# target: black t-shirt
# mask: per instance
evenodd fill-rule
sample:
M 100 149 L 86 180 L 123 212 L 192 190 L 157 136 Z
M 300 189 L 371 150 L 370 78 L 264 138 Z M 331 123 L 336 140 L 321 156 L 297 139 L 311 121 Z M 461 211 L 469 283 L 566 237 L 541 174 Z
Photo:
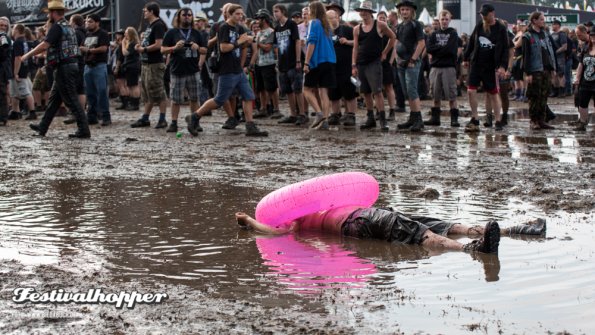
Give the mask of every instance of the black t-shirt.
M 478 29 L 478 44 L 477 60 L 476 64 L 482 64 L 481 66 L 484 68 L 491 68 L 495 67 L 495 50 L 499 35 L 498 31 L 493 25 L 491 28 L 489 34 L 485 32 L 483 26 Z
M 332 38 L 336 55 L 336 75 L 351 75 L 351 66 L 352 54 L 353 46 L 345 44 L 340 44 L 339 39 L 343 37 L 350 41 L 354 40 L 353 32 L 353 28 L 346 25 L 340 25 L 336 30 L 335 28 Z
M 52 24 L 46 36 L 45 41 L 49 43 L 52 46 L 59 46 L 62 34 L 62 30 L 60 26 L 57 24 Z
M 154 44 L 157 39 L 163 39 L 165 34 L 167 30 L 167 26 L 165 24 L 161 19 L 157 19 L 149 25 L 145 31 L 144 39 L 142 41 L 141 46 L 148 47 Z M 150 64 L 163 63 L 164 61 L 163 57 L 159 49 L 154 51 L 143 52 L 141 56 L 142 61 Z
M 15 40 L 13 44 L 12 63 L 13 64 L 16 57 L 22 56 L 29 51 L 29 46 L 24 37 L 20 37 Z M 29 71 L 28 67 L 29 61 L 22 62 L 18 74 L 18 78 L 27 78 Z
M 398 41 L 396 53 L 400 59 L 409 60 L 413 55 L 417 46 L 417 43 L 425 38 L 423 33 L 422 24 L 417 21 L 412 20 L 407 22 L 402 23 L 397 26 L 397 35 L 396 37 Z
M 583 54 L 581 60 L 582 65 L 583 63 L 583 71 L 582 78 L 580 78 L 580 89 L 592 91 L 595 91 L 595 56 L 590 55 L 587 51 L 587 53 Z
M 106 46 L 109 48 L 110 41 L 109 36 L 103 29 L 99 29 L 94 32 L 88 31 L 84 42 L 84 46 L 90 49 Z M 108 55 L 107 48 L 106 51 L 101 53 L 95 53 L 90 51 L 90 50 L 85 53 L 85 64 L 93 66 L 99 63 L 107 63 Z
M 84 46 L 84 44 L 86 37 L 86 30 L 83 28 L 77 27 L 76 29 L 75 27 L 75 32 L 78 44 L 78 46 Z M 79 65 L 83 68 L 85 63 L 84 58 L 85 57 L 81 54 L 79 57 Z
M 235 47 L 232 51 L 225 53 L 221 53 L 220 59 L 219 75 L 229 74 L 237 74 L 243 72 L 241 61 L 241 47 Z M 219 44 L 226 43 L 234 44 L 238 40 L 240 35 L 244 34 L 246 31 L 243 26 L 237 24 L 235 27 L 225 23 L 221 25 L 217 34 Z
M 200 47 L 206 47 L 206 42 L 198 31 L 194 29 L 181 29 L 175 28 L 168 31 L 165 35 L 162 46 L 171 47 L 175 46 L 178 41 L 182 40 L 186 43 L 184 47 L 176 51 L 173 51 L 170 58 L 171 73 L 175 75 L 185 75 L 197 73 L 199 70 L 198 66 L 199 56 L 199 50 L 192 50 L 190 46 L 185 46 L 191 42 L 197 43 Z
M 296 67 L 296 41 L 299 40 L 299 33 L 297 24 L 289 18 L 284 25 L 278 24 L 275 28 L 275 37 L 274 44 L 278 50 L 278 65 L 279 71 L 284 72 Z
M 124 56 L 124 60 L 122 66 L 128 69 L 131 68 L 140 68 L 140 56 L 138 52 L 137 52 L 135 48 L 136 44 L 131 42 L 128 46 L 127 51 L 128 51 L 128 55 Z

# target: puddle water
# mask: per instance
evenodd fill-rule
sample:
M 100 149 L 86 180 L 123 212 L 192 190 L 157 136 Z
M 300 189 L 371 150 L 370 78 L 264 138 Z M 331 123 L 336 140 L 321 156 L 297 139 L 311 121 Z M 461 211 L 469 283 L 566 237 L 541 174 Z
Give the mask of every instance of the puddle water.
M 590 315 L 595 308 L 594 227 L 594 215 L 557 213 L 549 216 L 547 238 L 502 238 L 499 256 L 476 258 L 464 253 L 433 254 L 417 246 L 401 246 L 380 242 L 307 234 L 268 237 L 238 230 L 232 218 L 233 213 L 241 210 L 252 212 L 257 201 L 269 191 L 217 183 L 178 180 L 144 181 L 105 180 L 101 181 L 57 180 L 0 191 L 0 258 L 16 259 L 29 264 L 57 264 L 64 255 L 83 255 L 92 261 L 85 265 L 108 271 L 117 279 L 126 280 L 141 276 L 162 283 L 180 283 L 224 297 L 250 298 L 275 296 L 290 293 L 288 299 L 316 299 L 321 296 L 331 296 L 333 301 L 325 306 L 326 312 L 346 323 L 382 333 L 394 326 L 408 333 L 416 331 L 458 333 L 463 325 L 479 324 L 492 330 L 503 329 L 505 333 L 517 332 L 530 333 L 547 330 L 582 332 L 595 329 L 595 321 Z M 467 224 L 483 224 L 494 217 L 505 227 L 545 215 L 530 205 L 514 199 L 485 198 L 467 190 L 445 191 L 432 184 L 442 195 L 437 201 L 425 201 L 412 195 L 419 189 L 406 185 L 382 184 L 379 205 L 395 207 L 404 212 L 436 216 Z M 551 144 L 563 148 L 572 147 L 563 141 Z

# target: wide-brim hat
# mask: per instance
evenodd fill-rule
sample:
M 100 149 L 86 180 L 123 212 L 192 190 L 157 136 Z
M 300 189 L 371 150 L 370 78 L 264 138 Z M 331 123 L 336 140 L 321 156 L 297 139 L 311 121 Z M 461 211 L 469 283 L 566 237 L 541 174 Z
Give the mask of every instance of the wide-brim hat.
M 334 8 L 339 10 L 340 12 L 340 16 L 344 14 L 345 12 L 344 8 L 338 3 L 336 2 L 331 2 L 325 6 L 327 10 L 334 9 Z
M 61 0 L 49 0 L 48 3 L 47 7 L 42 10 L 46 13 L 52 10 L 65 10 L 69 8 L 66 8 L 63 1 Z
M 412 1 L 406 0 L 402 0 L 404 1 L 399 2 L 396 6 L 397 9 L 404 6 L 412 8 L 413 10 L 417 10 L 417 6 Z
M 371 1 L 363 1 L 359 7 L 353 10 L 360 12 L 358 11 L 367 11 L 372 13 L 376 13 L 376 12 L 373 7 L 373 5 Z

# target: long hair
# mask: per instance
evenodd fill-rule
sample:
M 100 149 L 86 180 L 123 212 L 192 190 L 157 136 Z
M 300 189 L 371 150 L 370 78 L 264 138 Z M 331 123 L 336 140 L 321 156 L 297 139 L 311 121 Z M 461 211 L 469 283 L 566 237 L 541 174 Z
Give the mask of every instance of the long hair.
M 320 20 L 324 30 L 327 35 L 330 35 L 332 30 L 326 14 L 326 10 L 323 4 L 319 1 L 314 1 L 309 4 L 310 10 L 310 16 L 311 20 L 316 19 Z
M 127 50 L 129 45 L 131 43 L 139 44 L 140 41 L 139 36 L 137 31 L 134 27 L 130 26 L 126 28 L 125 33 L 126 40 L 124 41 L 123 46 Z
M 193 18 L 193 13 L 191 9 L 187 7 L 183 7 L 183 8 L 178 9 L 174 17 L 174 19 L 172 23 L 172 26 L 175 28 L 180 28 L 181 26 L 181 19 L 182 21 L 181 14 L 184 12 L 190 12 L 192 15 Z
M 410 20 L 412 20 L 410 21 L 416 20 L 416 10 L 410 7 L 411 12 L 412 12 Z M 397 14 L 399 19 L 402 21 L 404 21 L 400 13 L 400 10 L 397 10 Z
M 483 29 L 486 34 L 489 34 L 490 32 L 490 25 L 488 21 L 486 16 L 482 16 L 482 21 Z
M 529 17 L 529 24 L 532 29 L 534 29 L 533 22 L 534 21 L 540 18 L 543 14 L 543 13 L 539 11 L 534 11 L 536 12 L 531 13 Z

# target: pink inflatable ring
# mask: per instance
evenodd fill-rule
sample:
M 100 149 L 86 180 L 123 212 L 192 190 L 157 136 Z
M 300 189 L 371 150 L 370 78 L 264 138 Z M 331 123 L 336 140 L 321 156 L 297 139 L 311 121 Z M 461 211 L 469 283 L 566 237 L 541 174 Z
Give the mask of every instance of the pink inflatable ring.
M 286 186 L 268 194 L 258 203 L 255 213 L 256 220 L 270 226 L 276 226 L 319 211 L 348 206 L 354 206 L 369 207 L 375 203 L 379 195 L 379 185 L 375 178 L 363 172 L 345 172 L 315 178 Z

